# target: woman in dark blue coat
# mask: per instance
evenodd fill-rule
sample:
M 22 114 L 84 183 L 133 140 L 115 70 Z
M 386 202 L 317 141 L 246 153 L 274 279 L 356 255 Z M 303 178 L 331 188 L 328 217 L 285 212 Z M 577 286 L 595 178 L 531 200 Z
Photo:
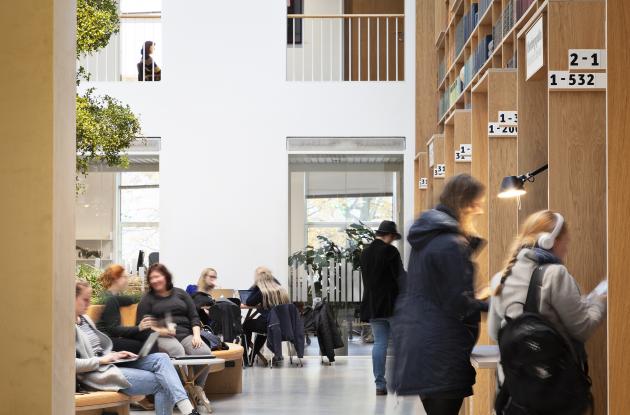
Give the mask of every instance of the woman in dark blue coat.
M 476 236 L 471 219 L 476 215 L 483 213 L 484 186 L 469 175 L 458 175 L 447 183 L 440 197 L 440 205 L 422 214 L 409 231 L 408 240 L 412 247 L 407 276 L 403 279 L 392 328 L 395 340 L 395 368 L 393 382 L 394 388 L 399 395 L 419 395 L 428 415 L 457 415 L 465 397 L 472 395 L 472 386 L 475 382 L 475 371 L 470 362 L 470 355 L 478 336 L 481 311 L 487 311 L 487 304 L 474 297 L 474 280 L 475 268 L 471 258 L 482 245 L 482 240 Z

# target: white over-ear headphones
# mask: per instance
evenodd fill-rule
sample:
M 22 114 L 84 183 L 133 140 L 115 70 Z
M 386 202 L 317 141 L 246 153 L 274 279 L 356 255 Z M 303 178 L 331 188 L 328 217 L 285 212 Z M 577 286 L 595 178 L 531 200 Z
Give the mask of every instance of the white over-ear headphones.
M 543 233 L 539 236 L 538 243 L 538 247 L 548 250 L 552 249 L 555 243 L 555 241 L 562 229 L 564 224 L 564 219 L 562 215 L 558 213 L 554 213 L 556 219 L 556 223 L 554 228 L 551 233 Z

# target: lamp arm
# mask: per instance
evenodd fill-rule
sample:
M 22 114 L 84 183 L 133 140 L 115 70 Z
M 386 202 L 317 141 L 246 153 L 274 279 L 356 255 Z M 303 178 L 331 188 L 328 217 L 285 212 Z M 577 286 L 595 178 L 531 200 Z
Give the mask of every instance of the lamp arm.
M 531 179 L 537 175 L 547 170 L 549 166 L 550 165 L 546 164 L 531 172 L 527 173 L 518 177 L 518 179 L 523 181 L 524 182 Z

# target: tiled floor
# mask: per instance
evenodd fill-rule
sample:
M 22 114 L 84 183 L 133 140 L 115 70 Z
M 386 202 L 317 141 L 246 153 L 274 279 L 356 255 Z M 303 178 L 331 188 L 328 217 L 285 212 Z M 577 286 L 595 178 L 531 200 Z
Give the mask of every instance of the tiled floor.
M 371 359 L 364 357 L 341 358 L 332 366 L 322 366 L 318 358 L 311 357 L 304 359 L 304 368 L 288 366 L 288 358 L 283 367 L 271 369 L 262 367 L 249 368 L 244 371 L 244 392 L 240 395 L 221 397 L 211 397 L 215 415 L 234 415 L 238 414 L 257 415 L 320 415 L 342 414 L 347 415 L 385 414 L 390 415 L 424 415 L 419 398 L 415 397 L 399 398 L 395 396 L 379 397 L 375 396 L 371 364 Z M 133 415 L 148 415 L 153 413 L 147 412 L 132 412 Z

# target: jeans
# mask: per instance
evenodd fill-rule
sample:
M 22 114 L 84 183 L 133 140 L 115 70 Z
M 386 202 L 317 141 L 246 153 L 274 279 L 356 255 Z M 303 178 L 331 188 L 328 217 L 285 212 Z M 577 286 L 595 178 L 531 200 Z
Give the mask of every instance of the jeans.
M 370 323 L 374 338 L 374 342 L 372 350 L 372 354 L 373 372 L 375 379 L 376 388 L 379 390 L 386 390 L 386 384 L 385 375 L 387 351 L 390 335 L 391 326 L 388 319 L 380 318 L 370 320 Z
M 195 349 L 192 345 L 193 336 L 190 335 L 180 341 L 173 337 L 160 337 L 157 342 L 159 350 L 167 354 L 172 357 L 180 357 L 188 355 L 210 355 L 212 352 L 205 342 L 199 348 Z M 209 368 L 204 366 L 200 369 L 202 372 L 196 379 L 195 384 L 198 386 L 204 387 L 208 376 L 208 372 Z
M 182 385 L 181 381 L 169 357 L 163 353 L 155 353 L 130 363 L 121 364 L 119 368 L 127 380 L 131 383 L 130 387 L 119 391 L 129 396 L 136 395 L 146 395 L 153 394 L 155 397 L 155 411 L 156 415 L 171 415 L 175 404 L 183 400 L 187 400 L 188 396 Z

